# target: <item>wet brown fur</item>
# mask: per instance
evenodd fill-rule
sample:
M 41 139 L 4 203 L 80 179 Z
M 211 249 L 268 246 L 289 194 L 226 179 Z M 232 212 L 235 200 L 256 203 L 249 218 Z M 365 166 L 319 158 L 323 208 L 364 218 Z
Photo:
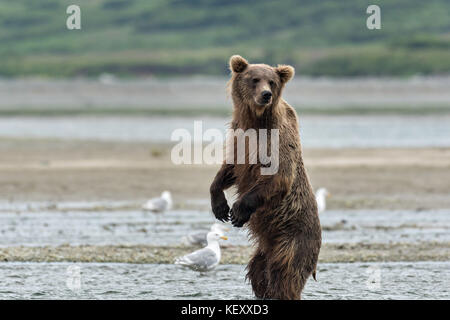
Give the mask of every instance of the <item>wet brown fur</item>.
M 321 244 L 321 230 L 315 198 L 303 163 L 297 116 L 295 111 L 281 96 L 285 84 L 293 76 L 294 70 L 289 66 L 280 66 L 276 68 L 266 65 L 250 64 L 240 56 L 233 56 L 230 60 L 232 75 L 229 85 L 234 105 L 231 127 L 235 129 L 279 129 L 279 171 L 273 175 L 260 175 L 261 164 L 224 164 L 217 174 L 211 186 L 211 199 L 213 211 L 218 219 L 227 221 L 229 209 L 223 191 L 233 185 L 237 186 L 238 198 L 232 209 L 232 220 L 247 224 L 252 238 L 257 246 L 256 250 L 247 267 L 247 277 L 250 281 L 256 297 L 266 299 L 300 299 L 305 283 L 311 274 L 314 278 Z M 273 95 L 270 105 L 262 107 L 256 103 L 259 90 L 249 82 L 249 77 L 259 77 L 258 86 L 266 88 L 268 84 Z

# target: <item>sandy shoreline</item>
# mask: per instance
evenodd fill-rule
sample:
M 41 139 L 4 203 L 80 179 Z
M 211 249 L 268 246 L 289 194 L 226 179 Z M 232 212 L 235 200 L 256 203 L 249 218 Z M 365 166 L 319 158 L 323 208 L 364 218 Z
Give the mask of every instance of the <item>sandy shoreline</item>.
M 62 245 L 55 247 L 50 246 L 40 247 L 18 247 L 0 248 L 0 261 L 10 262 L 14 261 L 45 262 L 101 262 L 171 264 L 179 256 L 191 252 L 198 248 L 186 246 L 117 245 L 102 246 L 88 245 L 78 246 Z M 450 243 L 444 242 L 423 242 L 421 243 L 395 243 L 383 244 L 379 243 L 369 244 L 323 244 L 319 258 L 319 263 L 356 262 L 416 261 L 450 261 Z M 252 248 L 248 246 L 223 246 L 222 251 L 222 264 L 246 264 L 251 256 Z
M 192 199 L 209 199 L 209 186 L 217 170 L 218 165 L 174 165 L 170 160 L 170 145 L 143 143 L 99 142 L 11 139 L 0 139 L 0 178 L 2 185 L 0 192 L 0 199 L 4 201 L 72 201 L 125 200 L 142 201 L 167 189 L 172 191 L 177 207 L 185 207 Z M 333 195 L 329 202 L 329 209 L 372 209 L 431 209 L 450 208 L 450 148 L 378 148 L 364 149 L 304 149 L 305 163 L 314 188 L 327 187 Z

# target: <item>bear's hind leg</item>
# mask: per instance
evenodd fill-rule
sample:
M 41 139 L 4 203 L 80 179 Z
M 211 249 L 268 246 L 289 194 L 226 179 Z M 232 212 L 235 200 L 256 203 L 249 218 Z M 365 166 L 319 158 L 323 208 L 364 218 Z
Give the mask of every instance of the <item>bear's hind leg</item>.
M 293 270 L 288 270 L 284 266 L 280 267 L 270 266 L 268 288 L 266 295 L 266 299 L 289 300 L 301 300 L 301 292 L 306 282 L 306 280 L 301 273 Z
M 247 266 L 247 274 L 246 278 L 250 281 L 254 293 L 257 298 L 264 299 L 266 295 L 268 283 L 267 274 L 267 264 L 265 255 L 259 250 L 257 250 Z

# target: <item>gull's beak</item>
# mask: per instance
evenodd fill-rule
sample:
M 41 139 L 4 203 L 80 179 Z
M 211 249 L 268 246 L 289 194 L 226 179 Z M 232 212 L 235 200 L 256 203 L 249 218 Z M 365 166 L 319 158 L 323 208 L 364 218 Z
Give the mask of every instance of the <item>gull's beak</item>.
M 327 196 L 327 198 L 330 198 L 332 196 L 331 193 L 328 193 Z
M 224 240 L 228 240 L 228 237 L 224 236 L 219 237 Z

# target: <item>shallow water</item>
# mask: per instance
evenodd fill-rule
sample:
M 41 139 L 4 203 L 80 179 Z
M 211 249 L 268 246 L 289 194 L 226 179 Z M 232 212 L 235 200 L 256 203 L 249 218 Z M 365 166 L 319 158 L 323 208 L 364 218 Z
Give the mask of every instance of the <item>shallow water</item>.
M 254 299 L 249 284 L 244 282 L 245 265 L 220 265 L 213 271 L 202 274 L 174 265 L 103 263 L 52 263 L 0 262 L 0 299 Z M 182 242 L 182 237 L 192 231 L 207 230 L 214 219 L 210 212 L 203 210 L 173 210 L 161 215 L 145 213 L 135 209 L 139 204 L 131 202 L 66 202 L 58 203 L 36 202 L 28 203 L 5 202 L 0 204 L 0 246 L 38 246 L 68 243 L 72 245 L 87 244 L 130 244 L 175 245 Z M 303 299 L 449 299 L 450 277 L 450 261 L 442 262 L 333 263 L 321 263 L 318 268 L 318 282 L 308 281 Z M 330 210 L 321 215 L 324 243 L 374 242 L 392 242 L 450 241 L 450 210 L 421 211 L 357 210 Z M 232 228 L 228 235 L 230 245 L 248 244 L 246 230 Z
M 173 210 L 161 215 L 147 213 L 134 209 L 124 209 L 137 205 L 133 203 L 121 202 L 105 204 L 101 202 L 89 203 L 0 203 L 0 247 L 21 245 L 30 246 L 57 245 L 69 243 L 73 245 L 89 244 L 94 245 L 123 244 L 174 245 L 183 243 L 183 237 L 192 232 L 206 231 L 215 220 L 211 212 L 199 210 Z M 323 241 L 327 243 L 346 243 L 365 242 L 372 243 L 438 241 L 450 241 L 450 210 L 419 211 L 397 210 L 329 210 L 320 216 L 323 229 Z M 246 229 L 230 228 L 228 245 L 244 245 L 248 243 Z
M 94 263 L 17 263 L 0 263 L 0 299 L 180 299 L 254 299 L 249 284 L 244 282 L 244 265 L 219 265 L 216 270 L 202 274 L 173 265 Z M 412 263 L 391 262 L 387 263 L 340 263 L 318 264 L 318 282 L 308 281 L 303 294 L 303 299 L 449 299 L 450 275 L 450 262 L 416 262 Z
M 317 116 L 308 115 L 300 117 L 302 144 L 307 147 L 416 147 L 435 146 L 446 147 L 450 146 L 450 116 L 343 116 Z M 231 121 L 227 118 L 213 117 L 198 117 L 194 118 L 184 117 L 103 117 L 84 116 L 80 117 L 16 117 L 0 118 L 0 137 L 31 138 L 80 139 L 86 140 L 170 142 L 172 132 L 180 127 L 186 129 L 193 134 L 195 120 L 203 120 L 203 132 L 210 128 L 217 128 L 225 134 L 225 125 Z

